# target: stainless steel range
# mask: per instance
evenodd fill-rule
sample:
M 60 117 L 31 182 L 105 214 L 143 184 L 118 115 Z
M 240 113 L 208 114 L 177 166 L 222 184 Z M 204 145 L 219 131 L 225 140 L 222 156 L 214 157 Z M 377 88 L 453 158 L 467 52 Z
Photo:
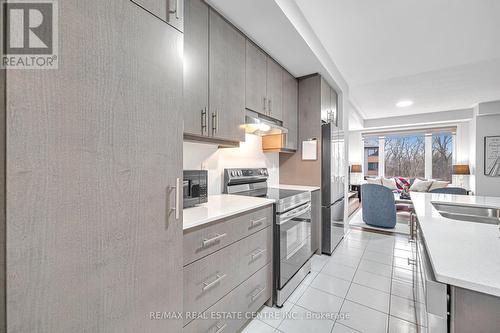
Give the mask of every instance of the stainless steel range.
M 313 254 L 311 239 L 311 195 L 309 191 L 287 190 L 269 187 L 267 181 L 269 176 L 267 168 L 258 169 L 224 169 L 224 193 L 260 197 L 265 197 L 275 200 L 275 222 L 273 226 L 274 241 L 273 252 L 273 283 L 274 287 L 273 300 L 276 305 L 280 307 L 311 270 L 310 260 Z

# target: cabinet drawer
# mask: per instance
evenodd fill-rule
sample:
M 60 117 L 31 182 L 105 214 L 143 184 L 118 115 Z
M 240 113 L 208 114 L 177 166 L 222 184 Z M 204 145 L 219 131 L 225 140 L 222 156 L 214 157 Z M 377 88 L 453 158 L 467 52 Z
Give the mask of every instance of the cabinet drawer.
M 184 309 L 185 312 L 201 312 L 205 310 L 216 302 L 234 288 L 239 282 L 239 274 L 238 270 L 240 250 L 243 242 L 237 242 L 191 264 L 184 267 L 184 283 L 183 281 Z
M 184 266 L 191 263 L 247 236 L 271 225 L 273 221 L 273 210 L 271 205 L 267 207 L 263 208 L 223 220 L 185 232 L 183 242 Z
M 242 280 L 253 274 L 272 260 L 272 228 L 269 227 L 250 236 L 242 241 L 241 252 L 239 256 L 240 274 Z
M 262 208 L 258 210 L 253 211 L 250 215 L 250 219 L 246 221 L 245 225 L 244 230 L 245 235 L 248 235 L 263 229 L 273 224 L 274 215 L 272 206 L 267 206 L 269 207 Z
M 272 251 L 272 228 L 268 227 L 240 241 L 235 243 L 193 263 L 184 267 L 184 310 L 188 312 L 201 312 L 205 310 L 254 273 L 271 261 Z
M 183 328 L 183 333 L 215 333 L 216 331 L 227 333 L 237 332 L 251 316 L 251 312 L 257 311 L 271 296 L 272 285 L 271 274 L 271 264 L 268 264 L 245 281 L 218 302 L 204 312 L 203 317 L 192 321 Z M 220 316 L 227 312 L 236 313 L 241 313 L 241 318 L 235 317 L 230 319 L 226 319 Z

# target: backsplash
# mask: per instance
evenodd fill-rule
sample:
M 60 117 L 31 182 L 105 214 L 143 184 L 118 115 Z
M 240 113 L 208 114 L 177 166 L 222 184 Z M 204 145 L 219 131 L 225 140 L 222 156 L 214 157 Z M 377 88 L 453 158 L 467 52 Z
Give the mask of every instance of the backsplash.
M 245 142 L 241 142 L 239 148 L 224 148 L 218 149 L 217 145 L 188 142 L 184 142 L 183 163 L 184 170 L 208 170 L 209 189 L 209 195 L 221 194 L 223 189 L 223 172 L 225 168 L 268 168 L 269 174 L 268 185 L 275 185 L 279 184 L 279 153 L 264 153 L 262 150 L 262 142 L 261 137 L 247 133 Z

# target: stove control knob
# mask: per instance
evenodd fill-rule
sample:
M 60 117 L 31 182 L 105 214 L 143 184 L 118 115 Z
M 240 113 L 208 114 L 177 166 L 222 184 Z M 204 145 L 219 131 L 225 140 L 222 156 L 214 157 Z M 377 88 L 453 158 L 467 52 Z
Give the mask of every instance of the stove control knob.
M 233 169 L 233 171 L 230 171 L 231 176 L 233 177 L 237 174 L 236 173 Z
M 243 172 L 240 170 L 239 169 L 238 174 L 239 176 L 243 176 Z

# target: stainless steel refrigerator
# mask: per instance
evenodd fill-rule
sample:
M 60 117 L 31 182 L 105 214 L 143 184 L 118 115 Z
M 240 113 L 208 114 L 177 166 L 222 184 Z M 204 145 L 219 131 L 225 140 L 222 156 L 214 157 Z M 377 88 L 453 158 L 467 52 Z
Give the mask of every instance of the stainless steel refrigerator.
M 322 252 L 326 254 L 331 254 L 344 236 L 344 208 L 345 200 L 344 196 L 345 174 L 345 136 L 344 131 L 337 127 L 333 122 L 322 124 L 322 182 L 321 186 L 322 202 Z

